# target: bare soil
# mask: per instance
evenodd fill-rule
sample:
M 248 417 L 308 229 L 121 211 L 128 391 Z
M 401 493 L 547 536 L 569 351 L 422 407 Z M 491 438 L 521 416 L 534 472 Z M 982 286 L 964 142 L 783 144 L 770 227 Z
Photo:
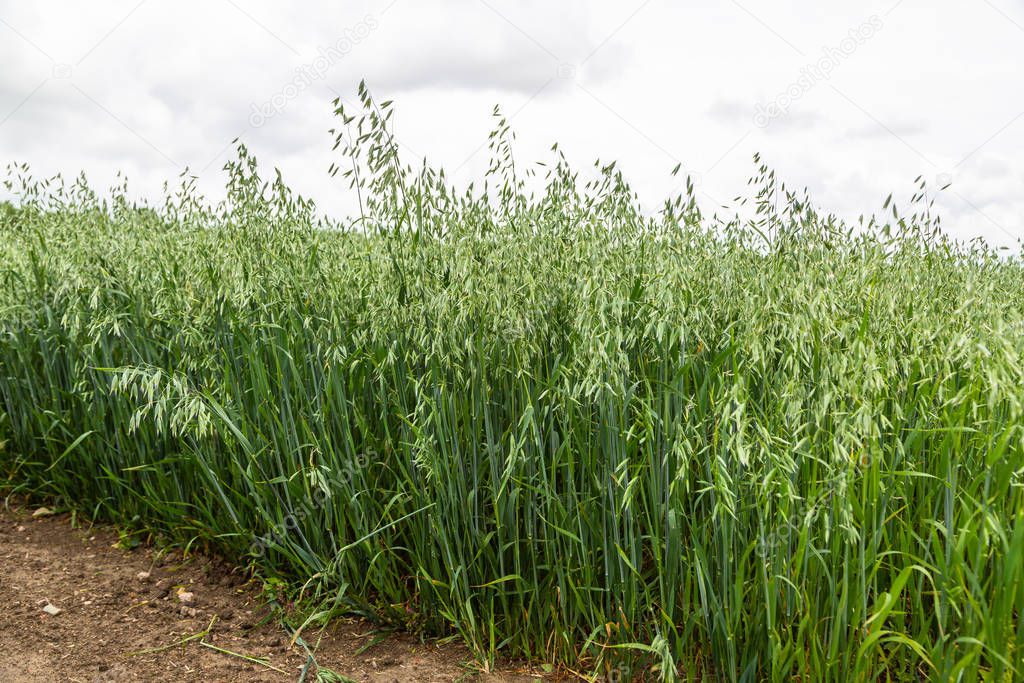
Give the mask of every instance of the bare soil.
M 309 657 L 303 647 L 293 644 L 255 585 L 237 571 L 214 559 L 141 547 L 126 551 L 112 528 L 81 523 L 73 526 L 69 515 L 33 516 L 33 509 L 0 509 L 0 682 L 70 681 L 89 682 L 126 681 L 299 681 Z M 472 681 L 491 683 L 524 683 L 542 678 L 536 672 L 511 670 L 485 674 L 473 668 L 471 654 L 460 645 L 425 643 L 408 634 L 381 635 L 371 624 L 357 620 L 335 620 L 325 631 L 314 656 L 317 664 L 354 681 L 381 683 Z M 308 669 L 305 681 L 317 681 L 317 666 Z M 53 616 L 43 610 L 47 604 L 61 611 Z M 304 636 L 315 641 L 316 630 Z

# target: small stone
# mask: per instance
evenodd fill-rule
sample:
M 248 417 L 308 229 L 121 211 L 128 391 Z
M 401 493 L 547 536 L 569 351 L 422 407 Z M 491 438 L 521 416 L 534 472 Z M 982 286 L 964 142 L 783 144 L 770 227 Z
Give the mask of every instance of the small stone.
M 59 615 L 62 611 L 61 609 L 48 602 L 42 607 L 42 611 L 51 616 L 55 616 Z
M 50 516 L 56 513 L 52 509 L 45 507 L 40 507 L 35 510 L 32 514 L 32 518 L 38 518 Z
M 182 603 L 186 605 L 191 605 L 195 602 L 195 598 L 194 593 L 182 590 L 179 590 L 177 594 L 178 600 Z
M 16 530 L 20 533 L 25 531 L 25 527 L 20 525 L 19 525 Z
M 137 581 L 138 580 L 141 582 L 148 582 L 151 577 L 150 572 L 146 571 L 141 571 L 136 574 Z

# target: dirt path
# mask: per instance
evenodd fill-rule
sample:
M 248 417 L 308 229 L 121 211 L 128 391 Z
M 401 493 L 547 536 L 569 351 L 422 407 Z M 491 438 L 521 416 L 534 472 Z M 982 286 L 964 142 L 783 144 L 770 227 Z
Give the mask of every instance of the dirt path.
M 122 550 L 115 531 L 104 527 L 73 528 L 68 515 L 34 517 L 30 510 L 1 510 L 0 515 L 0 681 L 14 683 L 24 681 L 298 681 L 308 657 L 300 646 L 289 647 L 285 632 L 270 615 L 255 589 L 224 565 L 200 557 L 158 553 L 150 549 Z M 423 644 L 409 635 L 392 635 L 379 643 L 371 625 L 357 621 L 336 621 L 325 634 L 316 655 L 318 664 L 355 681 L 381 682 L 485 681 L 489 683 L 525 683 L 539 678 L 527 673 L 480 674 L 468 667 L 469 653 L 462 646 Z M 248 661 L 220 650 L 243 654 L 263 663 Z M 43 610 L 48 605 L 61 611 L 51 615 Z M 306 681 L 317 681 L 315 671 L 308 672 Z

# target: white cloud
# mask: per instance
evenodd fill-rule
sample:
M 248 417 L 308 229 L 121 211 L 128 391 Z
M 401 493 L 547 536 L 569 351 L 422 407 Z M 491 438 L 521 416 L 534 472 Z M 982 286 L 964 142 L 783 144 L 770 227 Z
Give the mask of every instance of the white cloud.
M 185 165 L 202 174 L 202 188 L 216 197 L 230 141 L 238 135 L 269 166 L 279 166 L 295 186 L 333 212 L 352 207 L 340 183 L 329 180 L 331 105 L 336 94 L 351 99 L 357 82 L 364 77 L 378 96 L 397 100 L 397 133 L 411 157 L 425 155 L 466 183 L 486 169 L 485 141 L 493 105 L 500 104 L 518 133 L 520 159 L 547 159 L 547 149 L 556 139 L 578 165 L 617 158 L 649 207 L 680 186 L 667 172 L 678 162 L 699 176 L 705 202 L 742 193 L 756 151 L 793 187 L 807 186 L 818 202 L 851 218 L 877 209 L 889 191 L 909 198 L 914 177 L 952 173 L 953 185 L 936 201 L 956 237 L 982 236 L 997 244 L 1010 244 L 1024 232 L 1024 93 L 1016 84 L 1024 67 L 1024 5 L 1006 0 L 978 3 L 871 0 L 862 4 L 732 1 L 697 7 L 643 0 L 628 3 L 488 0 L 305 3 L 301 6 L 222 0 L 163 3 L 118 0 L 103 2 L 0 3 L 0 161 L 29 161 L 40 174 L 84 170 L 102 188 L 123 168 L 139 192 L 154 194 Z M 807 77 L 807 69 L 874 16 L 882 27 L 838 61 L 827 77 Z M 782 114 L 763 129 L 754 124 L 757 108 L 797 85 L 800 91 Z M 275 102 L 271 116 L 253 126 L 253 110 Z

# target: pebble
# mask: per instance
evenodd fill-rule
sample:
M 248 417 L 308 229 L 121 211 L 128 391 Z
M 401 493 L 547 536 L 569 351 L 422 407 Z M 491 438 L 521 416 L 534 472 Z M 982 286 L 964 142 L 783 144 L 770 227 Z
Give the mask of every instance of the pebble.
M 62 611 L 61 609 L 48 602 L 42 607 L 42 611 L 51 616 L 55 616 L 59 615 Z
M 141 571 L 136 574 L 136 578 L 141 582 L 148 582 L 151 577 L 150 572 L 145 571 Z
M 195 598 L 194 593 L 182 590 L 179 590 L 177 594 L 178 600 L 182 603 L 186 605 L 190 605 L 195 602 Z

